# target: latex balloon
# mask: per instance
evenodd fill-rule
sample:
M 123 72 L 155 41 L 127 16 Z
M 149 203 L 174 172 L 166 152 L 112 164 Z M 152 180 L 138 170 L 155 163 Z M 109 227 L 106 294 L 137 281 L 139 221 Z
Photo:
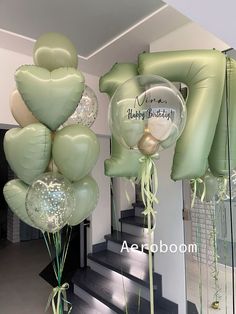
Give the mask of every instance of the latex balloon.
M 53 159 L 51 159 L 49 163 L 47 168 L 47 172 L 59 172 L 59 171 L 56 165 L 55 164 L 55 163 Z
M 138 148 L 138 143 L 147 143 L 146 136 L 144 141 L 144 134 L 149 133 L 149 139 L 151 134 L 159 143 L 156 147 L 164 149 L 174 144 L 183 131 L 186 120 L 186 110 L 184 101 L 179 91 L 175 88 L 173 84 L 162 78 L 157 76 L 136 76 L 118 87 L 111 100 L 109 110 L 109 122 L 112 132 L 116 139 L 121 144 L 128 148 Z M 135 86 L 140 88 L 136 90 L 136 94 L 125 96 L 126 90 L 131 90 Z
M 62 34 L 58 33 L 51 32 L 42 35 L 36 42 L 34 48 L 34 60 L 35 64 L 39 66 L 47 69 L 50 71 L 63 67 L 72 67 L 77 68 L 78 62 L 77 52 L 75 47 L 71 41 L 67 37 Z
M 232 170 L 236 168 L 236 91 L 235 87 L 236 75 L 236 61 L 228 57 L 227 62 L 227 75 L 226 80 L 227 80 L 224 91 L 220 114 L 214 138 L 209 157 L 209 165 L 212 172 L 215 176 L 228 176 L 229 170 L 229 162 Z M 230 144 L 228 148 L 228 136 L 229 136 L 230 140 Z M 230 154 L 228 154 L 228 149 L 229 149 Z
M 33 115 L 29 110 L 25 104 L 18 90 L 14 90 L 10 98 L 10 106 L 12 114 L 17 123 L 22 127 L 24 127 L 30 124 L 39 122 Z
M 90 176 L 87 176 L 77 182 L 73 183 L 73 187 L 75 191 L 76 204 L 76 208 L 68 222 L 69 225 L 74 226 L 79 224 L 84 220 L 90 216 L 92 212 L 95 208 L 97 204 L 99 196 L 99 189 L 97 184 L 95 180 Z
M 31 220 L 28 215 L 26 210 L 25 203 L 28 187 L 25 183 L 18 179 L 17 179 L 9 181 L 4 187 L 3 192 L 6 201 L 9 207 L 16 216 L 25 223 L 32 227 L 36 228 L 36 227 Z
M 44 232 L 49 232 L 53 233 L 58 231 L 64 227 L 68 222 L 72 214 L 75 209 L 75 195 L 74 190 L 70 182 L 65 178 L 61 175 L 57 173 L 48 172 L 43 174 L 36 180 L 32 184 L 29 188 L 26 197 L 26 209 L 29 216 L 33 223 L 40 229 Z
M 26 65 L 21 67 L 16 71 L 15 78 L 17 87 L 25 103 L 29 109 L 38 120 L 47 126 L 52 130 L 56 130 L 60 125 L 64 123 L 75 110 L 84 90 L 84 78 L 80 71 L 73 68 L 61 68 L 50 72 L 47 70 L 36 66 Z
M 4 139 L 4 150 L 6 158 L 11 168 L 16 175 L 23 181 L 28 184 L 31 184 L 38 176 L 44 172 L 48 165 L 51 155 L 51 132 L 43 125 L 39 123 L 29 125 L 22 129 L 18 128 L 11 129 L 6 132 Z
M 208 166 L 208 158 L 212 144 L 219 115 L 224 86 L 225 70 L 226 61 L 224 56 L 221 52 L 214 50 L 193 50 L 191 51 L 177 51 L 150 53 L 144 53 L 139 56 L 139 71 L 141 75 L 159 75 L 173 82 L 181 82 L 187 85 L 189 91 L 186 104 L 188 115 L 186 126 L 181 136 L 176 145 L 171 177 L 175 180 L 198 178 L 204 175 Z
M 96 162 L 98 158 L 99 152 L 99 143 L 95 134 L 87 127 L 80 125 L 72 125 L 64 128 L 56 133 L 54 140 L 53 149 L 53 158 L 57 167 L 62 174 L 71 181 L 77 181 L 89 174 Z
M 138 148 L 140 152 L 144 155 L 153 155 L 158 152 L 159 148 L 159 141 L 154 137 L 153 137 L 151 133 L 147 132 L 141 137 L 141 138 L 138 143 Z
M 105 161 L 105 175 L 113 177 L 138 177 L 139 173 L 140 165 L 139 160 L 142 155 L 139 151 L 131 150 L 127 149 L 116 141 L 116 139 L 112 135 L 111 148 L 111 158 L 106 160 Z M 137 64 L 127 63 L 116 63 L 109 72 L 100 78 L 99 85 L 101 92 L 106 92 L 111 98 L 117 87 L 129 79 L 138 74 L 137 68 Z M 125 92 L 130 93 L 131 97 L 134 89 L 135 93 L 135 86 L 130 90 Z
M 90 87 L 85 85 L 85 88 L 81 99 L 75 111 L 63 125 L 64 126 L 70 125 L 73 124 L 81 124 L 88 127 L 91 127 L 95 121 L 97 116 L 98 110 L 98 103 L 97 98 L 94 92 Z

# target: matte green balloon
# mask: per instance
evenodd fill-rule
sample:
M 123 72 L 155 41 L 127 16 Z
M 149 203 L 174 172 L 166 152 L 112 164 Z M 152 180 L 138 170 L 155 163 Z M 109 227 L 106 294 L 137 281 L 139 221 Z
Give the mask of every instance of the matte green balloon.
M 4 187 L 3 192 L 6 201 L 9 207 L 16 216 L 25 223 L 35 228 L 36 228 L 33 223 L 30 219 L 27 213 L 25 205 L 26 196 L 28 189 L 28 185 L 27 185 L 19 179 L 9 181 Z
M 200 177 L 205 174 L 208 164 L 208 158 L 211 148 L 220 111 L 222 97 L 224 87 L 225 65 L 226 64 L 225 57 L 222 53 L 214 50 L 195 50 L 191 51 L 179 51 L 148 53 L 144 53 L 139 56 L 139 72 L 146 75 L 150 74 L 159 75 L 173 82 L 183 82 L 189 87 L 189 93 L 186 104 L 187 108 L 187 122 L 184 130 L 179 140 L 177 141 L 171 175 L 173 180 L 190 179 Z
M 81 72 L 73 68 L 63 68 L 57 69 L 51 72 L 43 68 L 31 65 L 24 65 L 17 70 L 15 76 L 17 87 L 24 101 L 28 108 L 38 120 L 47 126 L 52 130 L 55 130 L 68 119 L 75 110 L 83 93 L 84 87 L 84 77 Z
M 90 176 L 87 176 L 77 182 L 73 183 L 73 187 L 75 192 L 76 204 L 76 209 L 74 210 L 72 215 L 68 222 L 69 225 L 74 226 L 81 223 L 84 220 L 89 217 L 96 206 L 99 198 L 99 189 L 97 184 L 95 180 Z
M 54 139 L 52 155 L 56 165 L 59 170 L 65 177 L 71 181 L 77 181 L 89 174 L 96 162 L 98 158 L 99 152 L 99 143 L 96 136 L 94 132 L 87 127 L 82 125 L 70 125 L 57 132 Z
M 205 175 L 200 179 L 202 179 L 204 183 L 204 184 L 199 183 L 198 182 L 197 189 L 196 193 L 198 197 L 200 200 L 203 194 L 204 189 L 204 185 L 205 183 L 205 194 L 204 201 L 209 202 L 214 200 L 216 195 L 217 195 L 218 189 L 218 179 L 208 170 Z
M 125 148 L 117 142 L 113 136 L 112 140 L 111 159 L 105 160 L 105 175 L 113 177 L 138 177 L 139 173 L 140 166 L 139 159 L 142 155 L 139 151 L 131 150 Z M 131 78 L 138 74 L 137 69 L 137 65 L 130 63 L 116 63 L 109 72 L 100 78 L 100 92 L 106 92 L 111 98 L 118 86 L 119 86 L 126 81 Z M 137 92 L 138 86 L 134 86 L 133 92 Z M 127 93 L 132 96 L 130 89 Z M 132 140 L 132 138 L 128 138 L 127 140 Z
M 36 42 L 34 48 L 34 63 L 39 66 L 47 69 L 50 71 L 62 67 L 72 67 L 77 68 L 78 62 L 77 52 L 75 47 L 71 41 L 67 37 L 62 34 L 58 33 L 51 32 L 42 35 Z
M 50 130 L 40 123 L 39 123 L 29 125 L 22 129 L 18 128 L 11 129 L 6 132 L 4 139 L 4 150 L 6 158 L 11 168 L 16 175 L 23 181 L 29 185 L 33 181 L 41 174 L 45 171 L 49 163 L 51 155 L 51 134 Z
M 231 170 L 236 168 L 236 90 L 235 86 L 236 78 L 236 61 L 230 58 L 227 61 L 227 82 L 225 86 L 222 104 L 219 118 L 215 134 L 213 143 L 209 157 L 209 165 L 212 172 L 215 176 L 228 176 L 229 172 L 229 158 Z M 226 106 L 226 86 L 227 84 L 228 92 L 228 103 Z M 230 143 L 229 147 L 230 157 L 228 153 L 228 136 L 229 134 Z M 228 119 L 229 125 L 226 124 Z

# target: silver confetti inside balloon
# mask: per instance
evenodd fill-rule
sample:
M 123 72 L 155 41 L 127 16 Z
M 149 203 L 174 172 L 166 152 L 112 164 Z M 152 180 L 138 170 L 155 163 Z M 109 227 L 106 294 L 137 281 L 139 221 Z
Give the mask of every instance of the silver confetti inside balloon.
M 63 125 L 64 126 L 70 125 L 73 124 L 81 124 L 90 128 L 96 119 L 98 111 L 98 103 L 97 98 L 94 92 L 90 87 L 86 85 L 81 99 L 75 111 L 68 119 Z
M 43 174 L 36 180 L 32 184 L 29 188 L 26 198 L 26 209 L 28 214 L 30 218 L 34 224 L 36 226 L 44 232 L 49 232 L 53 233 L 58 231 L 66 225 L 71 217 L 73 212 L 75 209 L 75 196 L 73 188 L 71 184 L 68 180 L 58 173 L 49 172 Z

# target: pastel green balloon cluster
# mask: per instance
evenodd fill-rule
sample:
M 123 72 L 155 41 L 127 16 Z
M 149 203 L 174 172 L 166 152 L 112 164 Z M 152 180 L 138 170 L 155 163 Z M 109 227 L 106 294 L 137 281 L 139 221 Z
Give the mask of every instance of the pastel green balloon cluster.
M 97 137 L 88 127 L 76 124 L 68 126 L 57 132 L 58 127 L 62 125 L 76 109 L 84 90 L 84 76 L 77 68 L 78 61 L 76 49 L 72 43 L 63 35 L 55 33 L 49 33 L 40 37 L 37 41 L 34 48 L 34 61 L 36 65 L 24 65 L 17 69 L 15 76 L 17 88 L 25 104 L 29 110 L 39 122 L 27 125 L 23 128 L 10 129 L 6 134 L 4 141 L 4 149 L 7 161 L 19 179 L 8 182 L 4 188 L 4 196 L 9 206 L 16 215 L 26 223 L 43 231 L 56 232 L 65 224 L 76 225 L 89 216 L 96 206 L 98 198 L 98 187 L 94 179 L 89 175 L 98 158 L 99 152 L 99 143 Z M 45 173 L 52 163 L 59 174 Z M 75 210 L 68 209 L 69 203 L 72 208 L 71 202 L 64 201 L 75 198 Z M 60 212 L 57 210 L 59 205 L 55 198 L 60 193 Z M 59 191 L 57 180 L 62 187 L 69 187 Z M 50 202 L 57 206 L 56 211 L 52 209 Z M 48 188 L 46 192 L 42 190 L 47 184 Z M 59 222 L 53 225 L 50 221 L 55 221 Z M 70 194 L 73 189 L 74 196 Z M 28 204 L 26 208 L 26 199 Z

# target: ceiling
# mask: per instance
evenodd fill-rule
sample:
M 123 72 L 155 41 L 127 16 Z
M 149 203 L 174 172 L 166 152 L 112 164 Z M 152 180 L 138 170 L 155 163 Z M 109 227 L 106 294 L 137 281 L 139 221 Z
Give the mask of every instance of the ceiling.
M 73 41 L 78 50 L 80 67 L 84 71 L 93 74 L 99 75 L 111 67 L 113 63 L 118 62 L 135 61 L 137 57 L 138 53 L 148 49 L 150 42 L 155 40 L 181 26 L 189 21 L 186 17 L 159 0 L 64 0 L 0 0 L 0 47 L 15 50 L 27 54 L 32 55 L 33 44 L 38 37 L 45 32 L 54 31 L 63 33 Z
M 51 31 L 61 32 L 70 37 L 76 46 L 81 56 L 87 57 L 103 46 L 113 38 L 126 30 L 151 13 L 157 10 L 165 4 L 159 0 L 99 0 L 17 0 L 6 0 L 0 2 L 0 28 L 6 29 L 12 32 L 19 33 L 31 38 L 37 38 L 43 33 Z

